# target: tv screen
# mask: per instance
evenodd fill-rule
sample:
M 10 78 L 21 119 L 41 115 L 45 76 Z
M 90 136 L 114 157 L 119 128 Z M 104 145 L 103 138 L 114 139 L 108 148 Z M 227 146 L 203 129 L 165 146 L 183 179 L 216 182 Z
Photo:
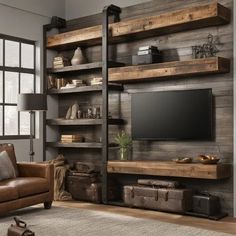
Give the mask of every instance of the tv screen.
M 135 140 L 208 140 L 212 139 L 212 89 L 202 89 L 200 90 L 168 91 L 160 92 L 138 93 L 132 95 L 131 100 L 131 114 L 132 138 Z

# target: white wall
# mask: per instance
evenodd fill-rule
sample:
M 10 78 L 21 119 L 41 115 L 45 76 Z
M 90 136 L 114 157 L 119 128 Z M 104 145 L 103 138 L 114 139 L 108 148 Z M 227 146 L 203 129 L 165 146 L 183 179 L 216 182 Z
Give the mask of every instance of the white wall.
M 54 16 L 65 17 L 65 0 L 0 0 L 0 3 L 9 6 L 27 11 L 44 16 L 48 16 L 49 17 Z
M 67 20 L 76 18 L 90 15 L 95 14 L 102 12 L 103 8 L 108 5 L 113 4 L 123 8 L 129 6 L 150 1 L 151 0 L 65 0 L 65 15 Z
M 41 78 L 41 85 L 42 83 L 43 74 L 42 71 L 42 53 L 43 31 L 42 26 L 49 23 L 51 15 L 59 15 L 63 17 L 64 15 L 63 11 L 64 7 L 64 0 L 55 0 L 49 1 L 43 0 L 37 1 L 39 0 L 4 1 L 0 0 L 0 33 L 29 39 L 37 41 L 37 74 L 38 78 Z M 18 161 L 29 161 L 29 140 L 0 140 L 0 143 L 9 142 L 14 144 L 16 151 Z M 42 147 L 42 116 L 41 114 L 39 134 L 39 139 L 34 140 L 35 154 L 35 161 L 42 161 L 43 152 Z M 59 8 L 58 3 L 61 2 L 61 6 Z M 9 6 L 6 5 L 1 3 L 7 3 Z M 36 14 L 32 12 L 34 10 Z M 20 9 L 15 8 L 19 7 Z M 55 8 L 52 6 L 56 6 Z

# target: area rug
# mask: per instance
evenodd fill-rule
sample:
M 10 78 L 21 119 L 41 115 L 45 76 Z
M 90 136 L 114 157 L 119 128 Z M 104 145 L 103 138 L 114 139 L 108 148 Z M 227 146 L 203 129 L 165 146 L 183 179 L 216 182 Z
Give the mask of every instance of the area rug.
M 36 233 L 36 236 L 150 236 L 224 236 L 229 236 L 230 234 L 219 233 L 202 229 L 161 222 L 154 220 L 143 219 L 106 212 L 88 210 L 57 207 L 53 207 L 49 210 L 45 210 L 37 206 L 15 212 L 15 216 L 17 214 L 20 218 L 28 223 L 30 229 Z M 12 222 L 13 224 L 13 215 L 9 215 L 6 217 L 0 218 L 0 236 L 7 236 L 7 229 Z

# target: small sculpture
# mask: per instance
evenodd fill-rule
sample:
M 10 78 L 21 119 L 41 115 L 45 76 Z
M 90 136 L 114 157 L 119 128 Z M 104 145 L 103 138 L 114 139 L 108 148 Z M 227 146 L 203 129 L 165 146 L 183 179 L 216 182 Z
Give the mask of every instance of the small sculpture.
M 212 34 L 209 34 L 208 37 L 208 43 L 201 45 L 192 46 L 192 54 L 194 59 L 203 58 L 213 57 L 217 55 L 215 54 L 220 51 L 218 49 L 216 45 L 218 39 L 217 37 L 214 41 L 214 38 Z
M 71 59 L 71 63 L 73 66 L 86 63 L 87 61 L 87 60 L 83 52 L 79 46 L 75 51 L 74 54 L 73 58 Z
M 76 102 L 72 107 L 70 119 L 77 119 L 77 115 L 79 108 L 79 106 Z
M 70 119 L 72 110 L 72 107 L 70 106 L 67 111 L 66 115 L 66 119 Z

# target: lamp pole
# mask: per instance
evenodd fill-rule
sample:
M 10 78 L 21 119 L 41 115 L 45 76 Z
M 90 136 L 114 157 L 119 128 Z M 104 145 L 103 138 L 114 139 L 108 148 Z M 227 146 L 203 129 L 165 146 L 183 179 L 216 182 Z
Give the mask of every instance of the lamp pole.
M 34 124 L 34 116 L 35 112 L 33 111 L 28 112 L 30 113 L 30 153 L 29 151 L 30 158 L 30 162 L 33 162 L 34 160 L 34 153 L 35 155 L 33 148 L 33 142 L 34 134 L 33 130 Z

